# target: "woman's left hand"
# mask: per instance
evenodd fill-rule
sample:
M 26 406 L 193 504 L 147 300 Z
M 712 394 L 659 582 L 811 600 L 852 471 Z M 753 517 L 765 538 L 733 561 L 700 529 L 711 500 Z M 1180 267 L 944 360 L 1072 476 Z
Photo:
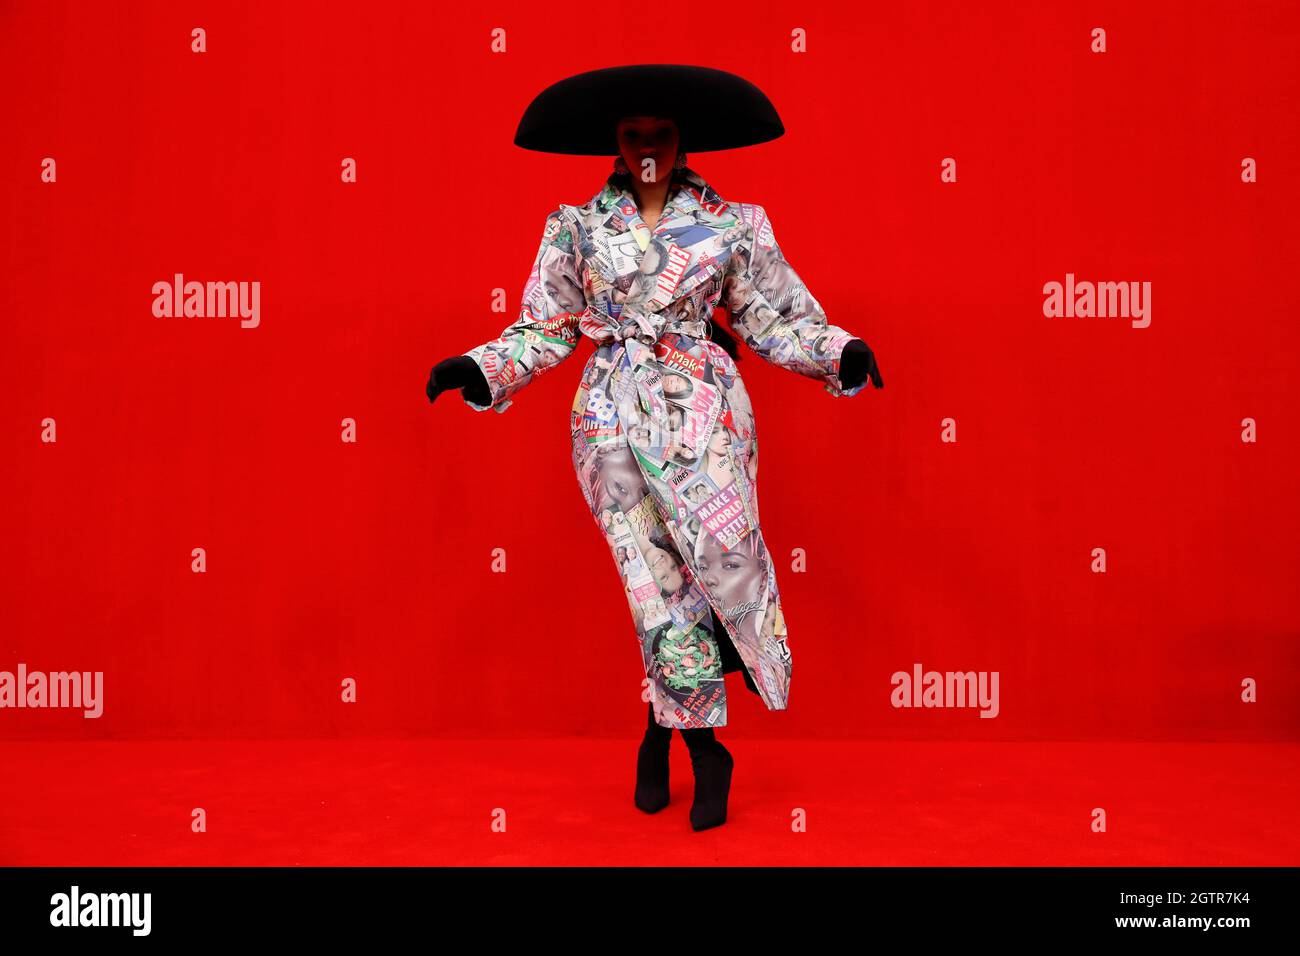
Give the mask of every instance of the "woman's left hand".
M 839 379 L 843 388 L 850 389 L 863 384 L 869 378 L 876 389 L 883 389 L 883 382 L 873 352 L 863 340 L 854 338 L 844 347 L 840 361 Z

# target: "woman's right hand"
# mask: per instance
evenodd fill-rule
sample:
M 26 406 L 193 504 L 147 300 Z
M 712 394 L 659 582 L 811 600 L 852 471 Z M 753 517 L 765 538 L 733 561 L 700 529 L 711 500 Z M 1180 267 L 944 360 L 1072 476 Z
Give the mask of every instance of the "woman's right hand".
M 467 355 L 457 355 L 437 363 L 431 370 L 426 387 L 426 395 L 432 404 L 442 392 L 457 388 L 461 389 L 464 397 L 478 405 L 491 405 L 491 397 L 488 383 L 477 363 Z

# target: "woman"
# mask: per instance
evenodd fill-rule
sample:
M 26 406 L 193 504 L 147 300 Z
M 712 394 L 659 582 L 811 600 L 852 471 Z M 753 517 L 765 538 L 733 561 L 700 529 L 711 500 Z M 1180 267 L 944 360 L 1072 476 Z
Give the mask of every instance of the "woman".
M 734 759 L 713 732 L 728 722 L 724 674 L 737 669 L 770 711 L 786 709 L 792 663 L 775 574 L 759 525 L 756 489 L 758 447 L 750 401 L 734 361 L 734 342 L 711 324 L 715 307 L 726 306 L 731 326 L 750 348 L 771 363 L 819 381 L 832 396 L 853 396 L 870 383 L 884 387 L 872 353 L 864 342 L 832 324 L 780 251 L 763 206 L 726 202 L 686 162 L 686 148 L 707 151 L 767 142 L 785 132 L 773 107 L 759 90 L 733 74 L 697 67 L 650 65 L 591 71 L 547 88 L 526 111 L 515 142 L 525 147 L 574 154 L 617 154 L 614 173 L 584 206 L 562 205 L 548 216 L 519 318 L 495 339 L 434 366 L 426 391 L 431 402 L 445 389 L 458 388 L 472 409 L 504 412 L 520 388 L 572 355 L 583 333 L 597 343 L 576 392 L 571 418 L 572 459 L 584 497 L 620 569 L 652 694 L 638 764 L 635 804 L 652 813 L 668 803 L 668 744 L 676 727 L 688 745 L 696 781 L 690 823 L 698 831 L 724 823 Z

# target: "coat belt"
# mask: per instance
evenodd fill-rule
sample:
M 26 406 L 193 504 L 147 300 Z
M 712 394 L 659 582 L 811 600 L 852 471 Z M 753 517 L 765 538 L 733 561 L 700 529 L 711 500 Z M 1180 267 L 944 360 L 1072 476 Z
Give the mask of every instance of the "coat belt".
M 647 312 L 632 306 L 624 308 L 617 318 L 595 307 L 586 308 L 579 326 L 599 344 L 607 344 L 635 339 L 652 348 L 664 333 L 675 332 L 699 339 L 708 339 L 708 324 L 703 320 L 696 319 L 686 320 L 671 319 L 656 311 Z
M 624 372 L 631 375 L 643 413 L 650 418 L 651 426 L 650 445 L 662 446 L 668 440 L 680 439 L 680 434 L 668 427 L 668 405 L 663 390 L 661 372 L 655 349 L 660 336 L 666 332 L 675 331 L 698 338 L 705 338 L 705 324 L 699 321 L 683 322 L 668 320 L 658 310 L 648 312 L 628 304 L 616 318 L 595 307 L 587 309 L 580 327 L 599 344 L 621 344 L 631 364 Z M 624 407 L 622 401 L 629 385 L 621 376 L 618 394 L 610 396 L 619 408 Z

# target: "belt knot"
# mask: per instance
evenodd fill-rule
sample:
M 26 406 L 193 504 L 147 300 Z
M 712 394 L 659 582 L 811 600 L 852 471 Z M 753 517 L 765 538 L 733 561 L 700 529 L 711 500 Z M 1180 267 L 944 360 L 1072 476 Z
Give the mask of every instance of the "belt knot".
M 615 333 L 615 339 L 625 342 L 629 339 L 635 339 L 648 346 L 652 346 L 658 342 L 660 330 L 644 313 L 637 309 L 625 309 L 620 316 L 620 323 Z

